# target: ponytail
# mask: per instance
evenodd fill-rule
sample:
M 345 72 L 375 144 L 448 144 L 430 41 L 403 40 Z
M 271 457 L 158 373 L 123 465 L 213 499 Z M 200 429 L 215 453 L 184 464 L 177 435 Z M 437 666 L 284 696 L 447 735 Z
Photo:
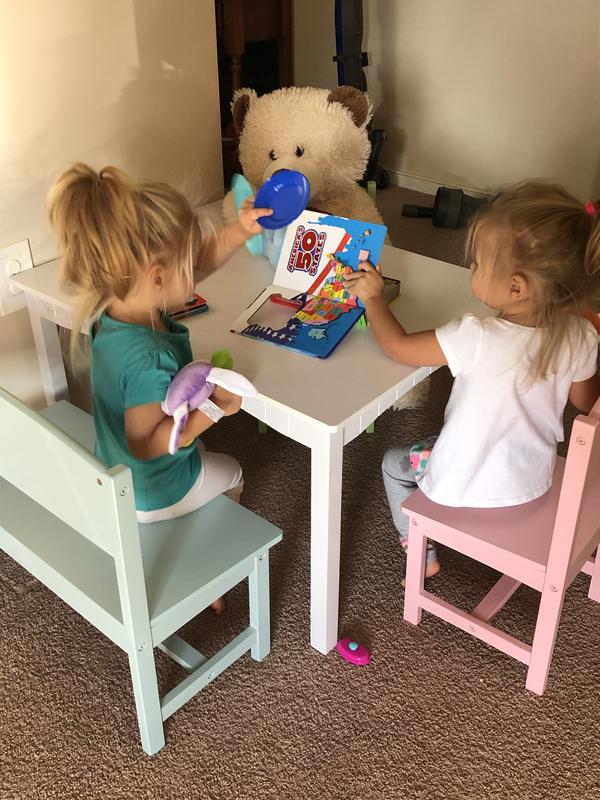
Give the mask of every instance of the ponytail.
M 78 310 L 72 332 L 70 353 L 73 361 L 79 346 L 79 332 L 82 326 L 93 324 L 115 298 L 122 300 L 126 298 L 151 260 L 158 260 L 192 283 L 195 263 L 200 245 L 200 234 L 196 218 L 187 199 L 166 184 L 136 184 L 126 173 L 115 167 L 106 167 L 98 172 L 83 163 L 76 163 L 61 176 L 48 194 L 48 210 L 51 223 L 58 236 L 62 252 L 61 281 L 66 288 L 75 293 L 78 299 Z
M 113 296 L 123 300 L 142 266 L 147 261 L 148 255 L 142 239 L 139 220 L 134 201 L 134 186 L 126 174 L 114 167 L 106 167 L 98 173 L 85 164 L 78 163 L 62 175 L 49 194 L 48 205 L 50 220 L 60 240 L 62 251 L 61 279 L 65 286 L 77 292 L 93 292 L 100 299 Z

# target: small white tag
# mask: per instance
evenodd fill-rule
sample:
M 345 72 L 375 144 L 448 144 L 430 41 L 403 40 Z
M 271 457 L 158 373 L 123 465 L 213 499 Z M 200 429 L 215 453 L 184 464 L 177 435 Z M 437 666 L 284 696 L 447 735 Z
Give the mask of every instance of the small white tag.
M 222 409 L 212 401 L 210 399 L 206 399 L 199 407 L 199 410 L 203 412 L 207 416 L 214 422 L 218 422 L 224 415 L 224 413 Z

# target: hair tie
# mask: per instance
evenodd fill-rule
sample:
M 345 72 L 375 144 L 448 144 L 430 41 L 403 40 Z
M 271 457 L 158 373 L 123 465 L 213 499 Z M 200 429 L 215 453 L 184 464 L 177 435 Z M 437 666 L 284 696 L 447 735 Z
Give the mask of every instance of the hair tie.
M 587 201 L 584 205 L 584 206 L 586 213 L 592 217 L 596 216 L 598 212 L 598 210 L 596 206 L 593 202 L 589 201 Z

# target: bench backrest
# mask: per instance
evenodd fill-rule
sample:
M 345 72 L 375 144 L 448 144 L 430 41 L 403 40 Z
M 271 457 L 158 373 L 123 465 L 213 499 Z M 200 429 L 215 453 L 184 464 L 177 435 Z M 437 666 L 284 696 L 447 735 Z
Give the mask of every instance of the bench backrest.
M 127 507 L 128 514 L 135 515 L 130 471 L 124 467 L 106 468 L 76 441 L 4 390 L 0 389 L 0 476 L 79 533 L 115 558 L 120 551 L 118 505 L 123 513 L 123 497 L 118 498 L 118 493 L 128 492 L 131 508 Z

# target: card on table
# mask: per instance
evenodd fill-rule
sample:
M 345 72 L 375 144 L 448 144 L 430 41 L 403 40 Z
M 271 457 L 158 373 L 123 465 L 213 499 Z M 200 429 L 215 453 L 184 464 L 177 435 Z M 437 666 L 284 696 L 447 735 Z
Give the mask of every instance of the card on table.
M 182 307 L 171 312 L 169 315 L 171 319 L 176 320 L 201 313 L 202 313 L 208 310 L 208 305 L 205 299 L 195 292 L 186 302 Z

